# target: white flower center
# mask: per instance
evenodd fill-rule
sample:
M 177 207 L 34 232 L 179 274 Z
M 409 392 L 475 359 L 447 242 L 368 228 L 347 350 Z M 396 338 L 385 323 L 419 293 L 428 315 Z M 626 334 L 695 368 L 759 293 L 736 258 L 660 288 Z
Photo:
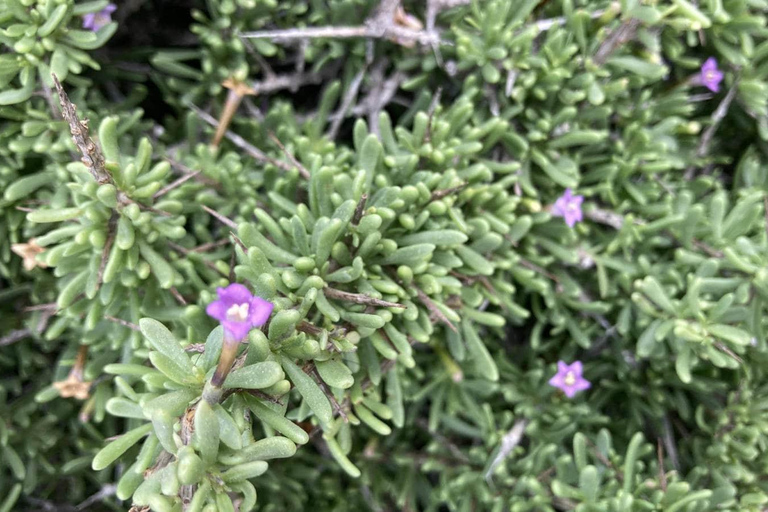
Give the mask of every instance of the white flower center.
M 226 312 L 227 320 L 232 321 L 240 322 L 244 322 L 248 318 L 249 310 L 249 303 L 243 303 L 241 304 L 235 304 L 230 307 Z
M 574 203 L 569 203 L 566 207 L 567 211 L 572 212 L 574 212 L 578 210 L 578 206 Z
M 568 371 L 564 379 L 564 383 L 568 386 L 573 386 L 576 382 L 576 377 L 573 371 Z
M 715 77 L 715 72 L 711 70 L 705 72 L 705 80 L 708 81 L 714 81 Z

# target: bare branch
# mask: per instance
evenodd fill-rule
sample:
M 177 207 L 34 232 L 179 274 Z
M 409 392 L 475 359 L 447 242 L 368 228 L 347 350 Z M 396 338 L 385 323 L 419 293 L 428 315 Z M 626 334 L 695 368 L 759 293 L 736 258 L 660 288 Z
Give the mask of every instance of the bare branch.
M 235 222 L 226 217 L 214 210 L 203 204 L 202 208 L 208 213 L 214 217 L 222 223 L 231 228 L 236 230 L 238 226 Z
M 154 200 L 164 195 L 170 191 L 180 186 L 189 180 L 201 174 L 203 170 L 199 170 L 184 175 L 162 188 L 152 196 Z
M 353 217 L 350 224 L 357 226 L 362 218 L 365 208 L 366 203 L 368 198 L 368 194 L 362 194 L 354 212 Z M 768 212 L 766 214 L 768 217 Z
M 31 336 L 32 333 L 30 329 L 19 329 L 10 331 L 6 336 L 0 337 L 0 347 L 10 345 L 19 341 L 27 337 Z
M 281 150 L 284 154 L 298 170 L 300 175 L 304 178 L 308 180 L 310 179 L 310 174 L 308 170 L 297 160 L 293 154 L 289 152 L 286 148 L 273 132 L 269 131 L 267 133 L 270 138 Z
M 359 304 L 369 305 L 379 307 L 384 307 L 407 308 L 404 305 L 383 300 L 371 297 L 367 295 L 347 292 L 339 290 L 327 286 L 323 288 L 323 293 L 327 297 Z
M 355 76 L 352 80 L 343 98 L 336 115 L 326 135 L 331 140 L 335 139 L 344 119 L 359 91 L 363 81 L 367 67 L 363 67 Z
M 432 202 L 460 191 L 466 187 L 468 183 L 464 183 L 457 186 L 439 190 L 434 191 L 431 196 L 429 202 Z
M 109 315 L 105 315 L 104 318 L 109 321 L 116 323 L 135 331 L 140 331 L 140 327 L 137 325 L 122 319 L 117 318 Z
M 248 142 L 240 136 L 231 131 L 227 130 L 224 135 L 234 144 L 244 151 L 250 156 L 259 161 L 271 164 L 285 171 L 292 171 L 293 167 L 287 163 L 273 158 L 267 155 L 259 149 Z M 188 107 L 196 113 L 200 118 L 213 127 L 218 127 L 219 124 L 217 120 L 195 105 L 190 103 Z
M 425 293 L 419 288 L 415 288 L 419 299 L 427 308 L 430 312 L 433 317 L 439 321 L 444 324 L 454 332 L 458 332 L 457 328 L 454 325 L 445 315 Z

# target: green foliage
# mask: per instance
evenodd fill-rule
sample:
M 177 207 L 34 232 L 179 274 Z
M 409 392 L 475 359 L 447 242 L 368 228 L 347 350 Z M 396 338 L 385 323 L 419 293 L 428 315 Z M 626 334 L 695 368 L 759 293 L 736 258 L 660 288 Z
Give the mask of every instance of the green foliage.
M 112 36 L 127 37 L 113 21 L 95 32 L 81 28 L 84 15 L 106 8 L 107 1 L 10 0 L 0 7 L 0 239 L 0 413 L 0 511 L 49 506 L 64 494 L 75 505 L 111 482 L 117 484 L 109 506 L 173 510 L 533 510 L 626 511 L 761 510 L 768 498 L 765 449 L 768 438 L 765 322 L 768 299 L 766 200 L 768 76 L 764 2 L 616 2 L 491 0 L 436 10 L 407 2 L 397 14 L 374 1 L 280 2 L 233 0 L 194 1 L 188 48 L 151 48 L 152 78 L 167 109 L 161 126 L 136 108 L 146 88 L 125 97 L 115 82 L 136 78 Z M 234 366 L 219 389 L 210 382 L 229 341 L 204 308 L 232 281 L 275 304 L 269 322 L 238 345 Z M 591 388 L 569 399 L 549 384 L 558 361 L 582 361 Z M 584 197 L 583 220 L 570 229 L 553 206 L 566 188 Z M 700 66 L 714 56 L 725 76 L 717 95 L 701 85 Z M 80 119 L 61 119 L 51 73 L 61 81 Z M 205 124 L 229 108 L 237 110 L 219 144 Z M 290 39 L 297 29 L 333 26 L 330 36 Z M 118 4 L 121 24 L 152 11 Z M 244 37 L 262 30 L 289 30 L 269 37 Z M 363 32 L 343 38 L 339 27 Z

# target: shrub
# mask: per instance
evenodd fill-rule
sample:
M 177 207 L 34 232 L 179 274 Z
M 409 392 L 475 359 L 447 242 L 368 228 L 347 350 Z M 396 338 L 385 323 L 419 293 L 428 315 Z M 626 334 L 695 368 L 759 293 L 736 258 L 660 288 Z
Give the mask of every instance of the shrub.
M 768 298 L 766 163 L 768 96 L 764 2 L 536 2 L 432 0 L 425 5 L 399 1 L 271 2 L 228 0 L 183 3 L 175 10 L 140 2 L 110 7 L 106 1 L 12 0 L 0 8 L 1 135 L 0 266 L 0 411 L 0 511 L 70 505 L 160 510 L 583 510 L 762 510 L 767 501 L 764 306 Z M 162 40 L 141 26 L 163 26 L 168 19 L 175 47 L 137 48 L 142 38 Z M 190 11 L 192 27 L 177 30 L 179 13 Z

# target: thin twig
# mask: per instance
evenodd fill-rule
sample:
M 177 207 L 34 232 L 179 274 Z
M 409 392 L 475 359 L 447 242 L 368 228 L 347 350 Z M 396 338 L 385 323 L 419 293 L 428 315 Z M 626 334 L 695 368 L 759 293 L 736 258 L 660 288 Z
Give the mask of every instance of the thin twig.
M 309 172 L 304 165 L 299 162 L 292 153 L 290 153 L 287 149 L 272 131 L 266 131 L 269 137 L 281 150 L 284 154 L 298 170 L 300 175 L 305 179 L 309 180 L 311 176 Z
M 336 137 L 343 121 L 353 102 L 357 96 L 363 81 L 367 67 L 363 67 L 353 78 L 345 94 L 329 129 L 326 135 L 330 140 L 334 140 Z
M 351 222 L 352 225 L 357 226 L 362 218 L 365 208 L 366 203 L 369 195 L 365 193 L 361 195 L 361 196 L 354 213 Z M 768 220 L 768 210 L 766 214 Z
M 137 325 L 122 319 L 117 318 L 113 316 L 105 315 L 104 318 L 109 321 L 116 323 L 135 331 L 140 331 L 140 327 Z
M 451 195 L 464 189 L 468 184 L 463 182 L 462 184 L 457 186 L 439 190 L 434 191 L 431 195 L 429 202 L 433 202 L 433 201 L 441 199 L 444 197 Z
M 32 333 L 30 329 L 24 328 L 10 331 L 6 336 L 0 337 L 0 346 L 5 346 L 10 345 L 19 341 L 27 337 L 31 336 Z
M 698 146 L 695 154 L 697 158 L 703 158 L 708 154 L 710 145 L 715 133 L 723 119 L 727 115 L 729 107 L 735 98 L 739 81 L 740 80 L 736 79 L 726 95 L 721 101 L 718 106 L 712 114 L 710 119 L 710 123 L 700 138 Z M 695 166 L 691 166 L 686 169 L 684 176 L 684 180 L 690 180 L 695 176 Z
M 187 305 L 188 303 L 176 288 L 177 287 L 171 287 L 170 290 L 175 299 L 182 305 Z
M 565 17 L 558 17 L 547 19 L 539 20 L 534 23 L 537 29 L 542 32 L 549 30 L 556 26 L 560 26 L 565 25 L 568 19 Z M 591 19 L 595 19 L 601 17 L 605 12 L 604 8 L 591 13 L 590 16 Z
M 633 18 L 624 22 L 612 32 L 608 36 L 599 47 L 593 58 L 593 62 L 598 66 L 602 66 L 616 49 L 625 44 L 634 38 L 640 26 L 640 20 Z
M 432 132 L 432 127 L 434 114 L 440 102 L 442 94 L 442 87 L 438 87 L 433 97 L 428 110 L 428 120 L 427 125 L 424 136 L 424 142 L 431 142 Z
M 415 42 L 422 45 L 430 45 L 435 44 L 450 45 L 448 41 L 441 40 L 437 33 L 397 26 L 393 24 L 383 28 L 371 25 L 355 26 L 332 26 L 295 28 L 247 32 L 240 34 L 240 38 L 261 39 L 270 39 L 276 42 L 284 42 L 296 40 L 323 39 L 338 39 L 361 38 L 386 39 L 391 40 L 400 44 L 411 42 Z
M 728 355 L 738 363 L 743 365 L 744 363 L 743 359 L 735 353 L 729 348 L 721 342 L 715 342 L 713 345 L 719 350 L 723 352 Z
M 164 195 L 170 191 L 180 186 L 189 180 L 197 176 L 202 173 L 202 169 L 188 174 L 186 174 L 162 188 L 152 196 L 154 200 Z
M 669 419 L 666 414 L 663 419 L 663 439 L 666 450 L 670 460 L 676 472 L 680 470 L 679 459 L 678 459 L 676 446 Z
M 236 230 L 238 227 L 237 223 L 236 223 L 225 216 L 212 209 L 205 205 L 202 205 L 203 210 L 204 210 L 222 223 L 231 228 Z
M 369 305 L 379 307 L 392 307 L 406 309 L 404 305 L 371 297 L 367 295 L 347 292 L 339 290 L 327 286 L 323 288 L 323 294 L 327 297 L 359 304 Z
M 97 503 L 101 502 L 110 497 L 116 494 L 117 486 L 116 484 L 104 484 L 100 490 L 76 506 L 76 510 L 80 511 L 84 510 Z
M 666 493 L 667 487 L 667 479 L 665 469 L 664 471 L 663 452 L 662 442 L 661 438 L 657 438 L 657 454 L 659 477 L 660 483 L 662 491 Z
M 458 329 L 456 327 L 435 304 L 421 289 L 415 288 L 419 299 L 425 306 L 430 312 L 433 317 L 439 321 L 444 324 L 454 332 L 458 332 Z
M 200 245 L 189 250 L 191 252 L 205 252 L 211 249 L 225 245 L 230 243 L 230 240 L 226 239 L 222 239 L 220 240 Z
M 294 168 L 287 163 L 273 158 L 267 155 L 262 151 L 248 142 L 240 136 L 228 129 L 224 135 L 234 144 L 245 151 L 250 156 L 259 161 L 271 164 L 285 171 L 292 171 Z M 200 118 L 213 127 L 218 127 L 219 124 L 217 120 L 195 105 L 190 102 L 187 106 L 197 114 Z
M 336 399 L 332 392 L 320 376 L 314 362 L 310 362 L 311 368 L 309 373 L 321 388 L 323 392 L 329 400 L 337 414 L 341 417 L 344 422 L 348 424 L 349 419 L 345 411 Z
M 235 243 L 246 253 L 248 252 L 248 249 L 242 241 L 234 232 L 230 232 L 230 235 Z

